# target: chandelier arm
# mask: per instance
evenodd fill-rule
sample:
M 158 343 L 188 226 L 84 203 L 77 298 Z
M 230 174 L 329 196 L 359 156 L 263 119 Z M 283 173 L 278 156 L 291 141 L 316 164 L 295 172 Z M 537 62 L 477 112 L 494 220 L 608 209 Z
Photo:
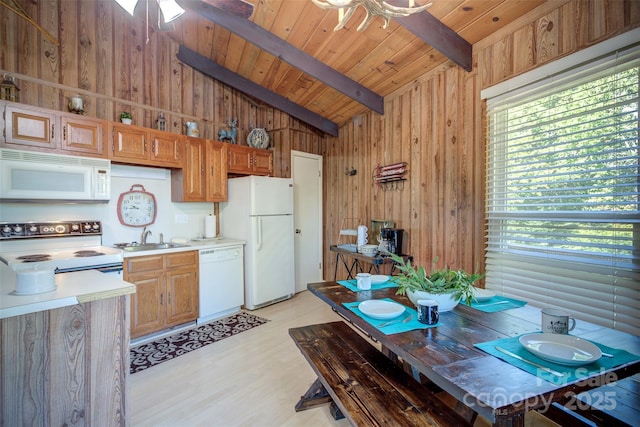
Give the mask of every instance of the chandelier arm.
M 405 16 L 423 11 L 432 6 L 432 3 L 429 3 L 422 6 L 407 7 L 403 7 L 395 6 L 386 2 L 385 0 L 380 1 L 383 10 L 385 10 L 388 15 L 396 17 Z M 374 0 L 376 4 L 379 2 Z
M 343 17 L 339 22 L 334 29 L 334 31 L 337 31 L 341 29 L 345 26 L 348 21 L 353 15 L 358 6 L 356 5 L 357 6 L 350 7 L 348 8 Z
M 405 17 L 425 10 L 433 4 L 430 3 L 420 6 L 401 7 L 392 5 L 383 0 L 311 0 L 314 4 L 323 9 L 346 9 L 346 13 L 339 21 L 334 30 L 335 31 L 342 29 L 353 15 L 358 6 L 362 6 L 366 10 L 366 15 L 364 19 L 357 28 L 357 31 L 361 31 L 368 27 L 370 23 L 375 16 L 379 16 L 383 18 L 384 22 L 383 29 L 388 28 L 390 21 L 392 17 Z

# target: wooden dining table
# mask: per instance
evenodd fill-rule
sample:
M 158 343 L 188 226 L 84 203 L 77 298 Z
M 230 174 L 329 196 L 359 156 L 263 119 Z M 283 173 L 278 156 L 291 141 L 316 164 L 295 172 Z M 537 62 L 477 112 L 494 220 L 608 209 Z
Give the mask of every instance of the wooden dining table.
M 529 305 L 497 312 L 489 313 L 461 304 L 448 312 L 440 313 L 439 326 L 387 335 L 342 304 L 373 299 L 389 298 L 408 307 L 414 306 L 406 296 L 396 294 L 397 288 L 355 292 L 335 282 L 322 282 L 308 284 L 309 291 L 331 306 L 333 310 L 358 329 L 380 344 L 384 353 L 409 365 L 414 377 L 418 379 L 421 375 L 454 397 L 467 408 L 484 417 L 497 426 L 523 426 L 525 412 L 532 410 L 544 411 L 553 402 L 565 404 L 575 398 L 578 393 L 589 390 L 623 379 L 640 372 L 640 361 L 636 360 L 606 369 L 579 380 L 548 382 L 479 349 L 474 344 L 540 331 L 541 309 Z M 575 330 L 570 331 L 572 335 L 617 349 L 622 349 L 640 356 L 640 337 L 577 319 Z

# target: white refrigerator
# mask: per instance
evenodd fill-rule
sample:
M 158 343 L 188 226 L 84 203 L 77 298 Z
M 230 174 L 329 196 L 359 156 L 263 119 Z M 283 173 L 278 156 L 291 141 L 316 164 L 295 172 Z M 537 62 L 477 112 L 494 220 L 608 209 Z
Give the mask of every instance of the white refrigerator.
M 255 176 L 228 179 L 228 201 L 219 205 L 220 224 L 221 232 L 224 237 L 245 240 L 245 308 L 252 310 L 293 297 L 295 290 L 293 196 L 293 184 L 292 179 Z

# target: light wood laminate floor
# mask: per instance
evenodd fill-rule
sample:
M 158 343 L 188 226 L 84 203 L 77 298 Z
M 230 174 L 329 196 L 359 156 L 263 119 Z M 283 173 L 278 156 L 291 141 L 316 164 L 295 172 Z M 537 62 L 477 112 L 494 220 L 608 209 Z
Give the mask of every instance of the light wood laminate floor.
M 132 426 L 266 426 L 349 426 L 346 420 L 336 421 L 329 415 L 328 405 L 296 413 L 293 407 L 316 378 L 311 368 L 288 335 L 288 328 L 341 319 L 329 307 L 307 291 L 303 291 L 290 300 L 249 312 L 270 320 L 265 324 L 129 376 L 130 416 Z

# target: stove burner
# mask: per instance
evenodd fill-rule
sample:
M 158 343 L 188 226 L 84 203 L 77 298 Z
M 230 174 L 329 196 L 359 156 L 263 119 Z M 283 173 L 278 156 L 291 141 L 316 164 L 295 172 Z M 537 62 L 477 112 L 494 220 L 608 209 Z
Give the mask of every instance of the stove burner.
M 75 257 L 91 257 L 96 256 L 105 255 L 105 253 L 93 250 L 82 250 L 74 252 Z
M 45 261 L 49 261 L 52 259 L 51 255 L 47 254 L 29 254 L 31 255 L 26 255 L 20 256 L 16 258 L 24 263 L 39 262 Z

